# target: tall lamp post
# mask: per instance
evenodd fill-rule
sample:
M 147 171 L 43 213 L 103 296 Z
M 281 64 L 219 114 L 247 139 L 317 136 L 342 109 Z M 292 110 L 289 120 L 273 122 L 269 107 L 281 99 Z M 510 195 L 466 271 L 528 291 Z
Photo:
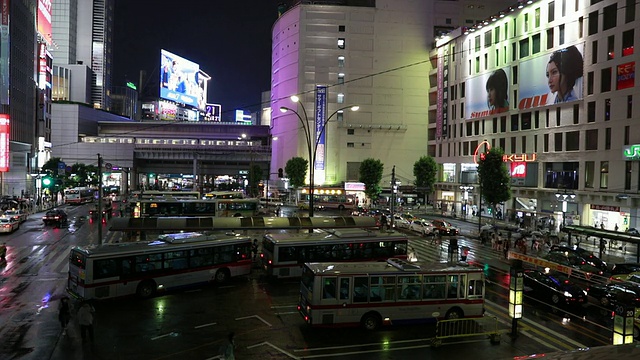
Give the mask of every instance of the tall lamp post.
M 567 192 L 566 188 L 562 193 L 558 191 L 555 195 L 558 200 L 563 202 L 562 203 L 562 215 L 563 213 L 562 222 L 562 228 L 564 228 L 566 224 L 566 219 L 567 205 L 568 199 L 573 199 L 576 197 L 575 193 L 571 192 Z
M 359 106 L 353 105 L 340 108 L 335 111 L 324 120 L 319 130 L 319 132 L 312 137 L 311 129 L 309 123 L 307 112 L 303 104 L 300 100 L 298 96 L 294 95 L 290 98 L 294 103 L 299 103 L 302 108 L 302 114 L 304 115 L 304 119 L 296 110 L 283 106 L 280 107 L 280 112 L 285 113 L 290 110 L 297 116 L 301 123 L 304 131 L 309 159 L 309 218 L 314 216 L 314 174 L 317 150 L 318 150 L 318 142 L 325 130 L 328 123 L 334 115 L 346 109 L 353 111 L 359 110 Z

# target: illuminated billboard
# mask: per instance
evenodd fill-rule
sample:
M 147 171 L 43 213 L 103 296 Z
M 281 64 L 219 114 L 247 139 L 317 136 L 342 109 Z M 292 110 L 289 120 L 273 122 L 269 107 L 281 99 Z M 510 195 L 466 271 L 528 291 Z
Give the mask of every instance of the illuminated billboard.
M 52 44 L 52 25 L 51 18 L 52 0 L 38 0 L 37 23 L 37 28 L 38 32 L 47 43 L 48 45 Z
M 466 97 L 465 118 L 470 119 L 488 116 L 507 111 L 509 110 L 509 79 L 508 75 L 511 71 L 509 67 L 496 69 L 492 72 L 483 74 L 468 80 L 465 85 L 468 90 Z
M 0 0 L 0 20 L 1 18 L 0 27 L 0 104 L 9 104 L 9 47 L 10 43 L 9 30 L 9 0 Z
M 169 52 L 165 50 L 161 50 L 160 85 L 160 98 L 195 107 L 199 107 L 199 99 L 201 99 L 200 93 L 202 88 L 199 74 L 199 65 Z
M 0 114 L 0 172 L 9 172 L 9 157 L 10 153 L 9 149 L 10 139 L 10 116 L 7 114 Z
M 584 48 L 583 43 L 562 48 L 542 56 L 521 62 L 519 66 L 519 93 L 518 110 L 526 109 L 540 106 L 579 100 L 583 98 L 583 84 L 584 62 L 583 58 Z
M 221 122 L 221 105 L 217 104 L 206 104 L 206 106 L 204 116 L 204 120 L 207 121 L 217 122 Z

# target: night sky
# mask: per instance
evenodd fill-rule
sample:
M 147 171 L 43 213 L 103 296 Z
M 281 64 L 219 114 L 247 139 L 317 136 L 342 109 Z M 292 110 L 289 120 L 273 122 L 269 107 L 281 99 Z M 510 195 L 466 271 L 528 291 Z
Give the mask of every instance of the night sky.
M 115 0 L 114 59 L 113 86 L 124 86 L 128 80 L 138 85 L 140 70 L 146 71 L 149 78 L 138 90 L 145 95 L 157 97 L 159 93 L 158 86 L 159 78 L 160 50 L 164 49 L 199 64 L 201 69 L 211 77 L 208 87 L 208 102 L 222 105 L 223 119 L 229 118 L 236 108 L 254 111 L 260 110 L 261 91 L 270 90 L 271 52 L 271 29 L 277 18 L 277 4 L 283 0 L 183 0 L 179 1 L 157 0 Z

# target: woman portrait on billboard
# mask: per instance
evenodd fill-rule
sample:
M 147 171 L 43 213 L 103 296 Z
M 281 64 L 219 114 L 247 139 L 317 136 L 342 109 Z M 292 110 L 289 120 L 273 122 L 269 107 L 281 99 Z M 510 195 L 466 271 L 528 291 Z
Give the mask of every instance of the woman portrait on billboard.
M 489 109 L 492 113 L 495 113 L 507 111 L 509 107 L 508 98 L 508 81 L 506 73 L 503 69 L 497 69 L 488 79 L 486 85 L 487 97 L 487 101 Z
M 552 54 L 546 68 L 546 75 L 548 79 L 548 85 L 551 92 L 556 95 L 553 103 L 558 103 L 576 100 L 578 99 L 574 91 L 574 87 L 577 80 L 583 76 L 583 57 L 579 50 L 574 45 L 564 49 L 558 50 Z

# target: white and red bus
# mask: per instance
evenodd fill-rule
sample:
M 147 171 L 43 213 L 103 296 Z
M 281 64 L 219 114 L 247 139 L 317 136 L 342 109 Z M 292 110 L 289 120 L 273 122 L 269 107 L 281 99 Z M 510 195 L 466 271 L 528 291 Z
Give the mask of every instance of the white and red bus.
M 158 291 L 213 282 L 222 283 L 233 277 L 249 274 L 252 266 L 251 253 L 252 240 L 248 237 L 203 235 L 202 233 L 178 233 L 159 236 L 157 240 L 149 242 L 122 243 L 88 247 L 74 247 L 70 253 L 67 291 L 73 296 L 83 299 L 103 299 L 133 295 L 144 298 L 152 296 Z
M 342 190 L 330 190 L 316 189 L 314 197 L 314 208 L 321 209 L 353 210 L 356 206 L 356 197 L 353 195 L 343 193 Z M 298 207 L 302 209 L 309 209 L 309 197 L 308 190 L 303 189 L 300 196 Z
M 263 236 L 261 257 L 262 265 L 268 276 L 279 278 L 300 277 L 304 263 L 311 262 L 337 261 L 341 262 L 366 261 L 384 261 L 390 258 L 397 258 L 415 260 L 415 254 L 408 245 L 408 238 L 403 234 L 396 232 L 385 233 L 355 228 L 346 229 L 296 233 L 270 233 Z
M 431 263 L 409 262 L 399 259 L 388 259 L 387 262 L 360 262 L 346 263 L 326 262 L 305 264 L 301 280 L 299 311 L 307 323 L 312 326 L 361 326 L 371 331 L 384 325 L 434 321 L 438 319 L 451 319 L 467 317 L 482 317 L 484 313 L 484 274 L 482 269 L 468 266 L 460 266 L 443 263 Z
M 204 216 L 227 217 L 249 217 L 258 215 L 259 207 L 259 200 L 255 198 L 247 198 L 243 199 L 231 198 L 201 199 L 178 199 L 167 197 L 168 198 L 145 199 L 134 201 L 133 217 L 164 217 L 168 216 L 181 217 L 200 217 Z
M 93 188 L 85 187 L 75 187 L 77 188 L 66 189 L 64 190 L 65 200 L 65 204 L 70 204 L 77 205 L 92 202 L 95 197 L 95 191 Z

